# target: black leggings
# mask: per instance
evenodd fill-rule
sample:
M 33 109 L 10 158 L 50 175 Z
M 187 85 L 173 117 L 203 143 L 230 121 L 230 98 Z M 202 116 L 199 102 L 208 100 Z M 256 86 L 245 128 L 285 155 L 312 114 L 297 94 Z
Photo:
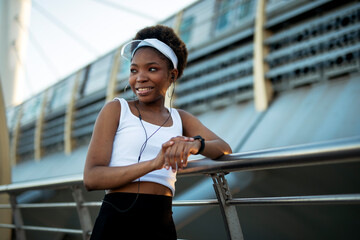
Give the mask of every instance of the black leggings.
M 116 192 L 114 193 L 106 194 L 98 216 L 95 223 L 90 240 L 117 239 L 177 239 L 176 231 L 172 216 L 172 197 L 146 194 L 139 194 L 137 198 L 137 193 L 122 193 Z M 133 203 L 136 198 L 136 203 L 129 209 L 128 209 Z M 127 209 L 127 211 L 122 211 Z

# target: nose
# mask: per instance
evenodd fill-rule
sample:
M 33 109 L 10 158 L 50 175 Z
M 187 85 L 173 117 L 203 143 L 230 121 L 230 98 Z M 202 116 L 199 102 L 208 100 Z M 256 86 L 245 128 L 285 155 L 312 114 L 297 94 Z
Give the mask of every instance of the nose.
M 142 71 L 141 71 L 139 72 L 138 73 L 136 79 L 137 82 L 143 82 L 148 81 L 148 78 L 147 74 Z

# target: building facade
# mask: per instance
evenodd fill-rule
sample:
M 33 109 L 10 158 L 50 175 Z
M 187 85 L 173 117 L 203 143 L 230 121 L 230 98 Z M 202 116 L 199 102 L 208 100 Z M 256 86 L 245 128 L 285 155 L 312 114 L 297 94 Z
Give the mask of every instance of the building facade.
M 360 136 L 360 10 L 359 1 L 299 0 L 268 0 L 265 8 L 264 39 L 262 43 L 263 61 L 265 72 L 263 78 L 272 94 L 267 110 L 258 111 L 255 106 L 254 73 L 258 68 L 254 65 L 256 13 L 258 2 L 254 0 L 200 0 L 160 23 L 173 27 L 187 45 L 189 52 L 188 66 L 176 84 L 174 106 L 192 112 L 206 125 L 230 144 L 234 153 L 318 142 Z M 119 47 L 21 104 L 7 109 L 8 126 L 10 134 L 12 161 L 12 182 L 20 182 L 82 173 L 87 149 L 97 115 L 103 105 L 115 96 L 132 99 L 132 91 L 126 87 L 129 63 L 120 58 Z M 337 239 L 341 237 L 352 239 L 360 236 L 355 230 L 359 223 L 359 206 L 345 206 L 335 207 L 239 207 L 238 211 L 245 239 Z M 334 167 L 314 167 L 295 170 L 284 170 L 232 173 L 232 186 L 237 186 L 234 196 L 270 196 L 274 194 L 311 194 L 315 189 L 326 195 L 334 191 L 356 192 L 360 185 L 359 164 Z M 173 210 L 180 238 L 191 239 L 224 239 L 224 231 L 218 210 L 211 207 L 188 211 L 189 215 L 181 216 L 180 210 Z M 203 178 L 180 178 L 178 184 L 177 199 L 181 198 L 201 185 Z M 20 201 L 33 201 L 43 198 L 63 199 L 65 193 L 53 191 L 34 196 L 24 194 Z M 40 221 L 29 210 L 25 221 Z M 89 193 L 88 198 L 100 200 L 103 193 Z M 63 219 L 71 219 L 71 214 L 64 214 Z M 341 189 L 345 183 L 347 190 Z

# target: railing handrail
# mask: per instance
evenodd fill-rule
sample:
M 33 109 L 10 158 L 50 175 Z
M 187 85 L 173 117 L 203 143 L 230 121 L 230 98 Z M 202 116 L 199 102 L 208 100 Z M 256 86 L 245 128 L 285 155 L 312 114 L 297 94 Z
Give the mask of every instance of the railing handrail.
M 275 197 L 271 197 L 235 198 L 226 201 L 228 205 L 255 206 L 283 205 L 314 205 L 339 204 L 343 204 L 360 203 L 360 194 L 356 193 L 351 193 L 349 194 L 341 194 L 319 195 L 295 196 Z M 17 204 L 17 207 L 21 209 L 42 208 L 72 208 L 76 207 L 76 202 L 62 202 L 60 203 L 44 203 L 22 204 Z M 188 206 L 214 206 L 219 205 L 219 201 L 216 199 L 202 199 L 200 200 L 173 200 L 172 207 Z M 100 207 L 102 203 L 100 200 L 96 202 L 86 202 L 82 203 L 83 206 L 90 207 Z M 8 204 L 0 204 L 0 209 L 10 209 L 12 205 Z
M 197 200 L 173 201 L 174 207 L 183 206 L 210 205 L 219 205 L 225 225 L 226 231 L 229 239 L 243 239 L 242 231 L 236 211 L 235 205 L 295 205 L 318 204 L 360 204 L 360 193 L 349 194 L 327 195 L 301 196 L 242 198 L 232 198 L 228 184 L 224 175 L 229 172 L 305 166 L 340 163 L 356 161 L 360 161 L 360 136 L 355 137 L 311 144 L 307 144 L 240 153 L 231 154 L 224 156 L 217 160 L 211 160 L 206 158 L 190 161 L 186 168 L 178 171 L 178 176 L 184 176 L 204 174 L 210 175 L 213 180 L 213 184 L 217 199 Z M 6 193 L 10 195 L 10 204 L 0 204 L 0 208 L 11 208 L 13 212 L 15 224 L 6 224 L 0 223 L 0 228 L 15 228 L 17 239 L 26 239 L 24 230 L 59 232 L 74 234 L 82 234 L 83 239 L 88 239 L 91 234 L 92 225 L 88 207 L 100 206 L 101 202 L 85 202 L 83 196 L 80 186 L 84 183 L 82 174 L 77 174 L 62 177 L 15 183 L 0 186 L 0 194 Z M 76 207 L 79 217 L 81 229 L 71 229 L 23 225 L 20 209 L 27 208 L 57 208 L 60 207 Z M 24 191 L 38 189 L 49 189 L 64 188 L 71 188 L 75 203 L 46 203 L 18 204 L 15 196 Z
M 217 160 L 212 160 L 206 158 L 189 162 L 188 167 L 180 171 L 179 174 L 181 176 L 197 174 L 210 174 L 212 173 L 257 170 L 264 170 L 268 169 L 307 166 L 335 163 L 340 163 L 356 161 L 360 161 L 360 136 L 345 138 L 330 141 L 326 141 L 308 144 L 295 145 L 284 147 L 245 152 L 226 155 Z
M 306 166 L 334 163 L 341 163 L 355 161 L 360 161 L 360 136 L 316 143 L 298 145 L 254 151 L 245 152 L 226 155 L 216 160 L 212 160 L 207 158 L 203 158 L 198 160 L 189 161 L 188 166 L 178 172 L 178 176 L 183 176 L 218 173 L 224 172 L 224 173 L 236 171 L 261 170 L 279 168 Z M 14 183 L 0 186 L 0 193 L 20 192 L 30 190 L 48 188 L 59 188 L 74 185 L 79 185 L 83 184 L 83 174 L 78 174 L 61 177 Z

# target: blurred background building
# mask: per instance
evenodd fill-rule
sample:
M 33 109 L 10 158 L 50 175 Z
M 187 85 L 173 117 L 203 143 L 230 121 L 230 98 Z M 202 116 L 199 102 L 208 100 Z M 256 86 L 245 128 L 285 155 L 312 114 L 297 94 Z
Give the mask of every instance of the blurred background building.
M 193 113 L 206 125 L 230 144 L 234 153 L 355 137 L 360 135 L 360 5 L 359 1 L 299 0 L 199 0 L 164 19 L 160 19 L 158 23 L 173 27 L 187 45 L 189 52 L 188 65 L 182 78 L 177 81 L 173 105 Z M 6 114 L 10 140 L 11 182 L 16 183 L 82 174 L 87 148 L 98 112 L 106 102 L 117 96 L 127 99 L 132 99 L 132 91 L 126 88 L 129 63 L 120 58 L 121 43 L 113 49 L 17 105 L 7 104 Z M 290 206 L 237 207 L 239 217 L 245 239 L 359 239 L 360 211 L 359 205 Z M 234 197 L 245 197 L 345 193 L 356 193 L 360 190 L 359 162 L 335 165 L 234 173 L 228 174 Z M 174 207 L 174 218 L 177 224 L 179 238 L 190 239 L 224 239 L 226 236 L 219 209 L 215 207 Z M 24 224 L 33 225 L 47 224 L 71 228 L 79 227 L 76 213 L 69 211 L 53 212 L 29 209 L 23 211 Z M 175 200 L 189 197 L 212 198 L 214 194 L 207 176 L 178 178 Z M 60 202 L 72 197 L 66 190 L 27 191 L 16 198 L 20 202 L 28 203 L 41 201 Z M 27 231 L 28 239 L 82 239 L 72 235 Z M 6 98 L 14 83 L 6 75 L 1 75 L 3 93 Z M 85 193 L 85 200 L 100 201 L 104 192 Z M 265 3 L 264 14 L 260 13 L 259 2 Z M 91 214 L 94 222 L 98 209 L 93 208 Z

